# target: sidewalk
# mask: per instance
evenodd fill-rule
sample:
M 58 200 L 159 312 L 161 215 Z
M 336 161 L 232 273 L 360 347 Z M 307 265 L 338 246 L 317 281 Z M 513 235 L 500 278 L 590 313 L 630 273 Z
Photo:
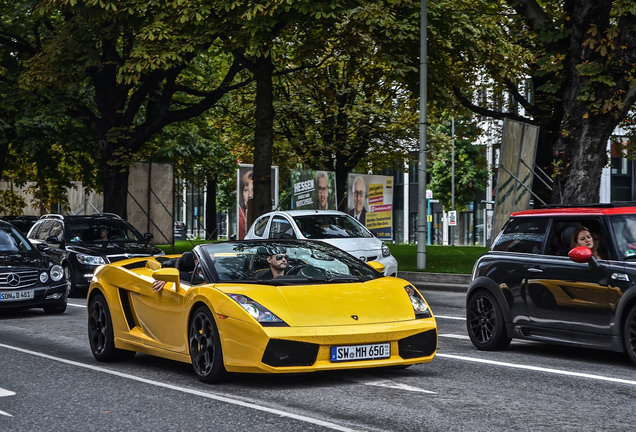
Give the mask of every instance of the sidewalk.
M 466 292 L 471 279 L 471 274 L 465 274 L 432 273 L 422 272 L 398 272 L 398 277 L 406 280 L 412 283 L 417 289 L 437 290 L 441 290 L 457 292 Z

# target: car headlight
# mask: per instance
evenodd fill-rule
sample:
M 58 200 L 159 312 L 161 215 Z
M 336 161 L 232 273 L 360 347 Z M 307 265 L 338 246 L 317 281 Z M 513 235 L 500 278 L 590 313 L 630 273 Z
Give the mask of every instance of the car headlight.
M 81 254 L 77 254 L 77 259 L 79 263 L 83 264 L 96 266 L 106 264 L 105 260 L 100 256 L 96 256 Z
M 391 254 L 391 252 L 388 246 L 383 242 L 382 245 L 382 256 L 385 258 L 390 256 Z
M 55 282 L 57 282 L 61 280 L 64 276 L 64 271 L 61 265 L 54 265 L 49 271 L 51 279 Z
M 39 276 L 39 279 L 41 283 L 46 283 L 48 280 L 48 273 L 46 272 L 41 272 Z
M 415 313 L 416 319 L 429 318 L 432 316 L 427 304 L 421 296 L 414 287 L 408 285 L 404 287 L 409 297 Z
M 242 307 L 255 319 L 260 323 L 284 323 L 282 320 L 270 311 L 258 303 L 246 296 L 238 294 L 227 294 Z

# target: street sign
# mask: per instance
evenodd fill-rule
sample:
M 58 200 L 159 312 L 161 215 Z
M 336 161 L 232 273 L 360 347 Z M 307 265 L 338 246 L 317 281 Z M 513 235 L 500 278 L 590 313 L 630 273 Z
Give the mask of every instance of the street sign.
M 456 211 L 449 211 L 448 214 L 449 222 L 449 226 L 456 226 L 457 224 L 456 215 Z

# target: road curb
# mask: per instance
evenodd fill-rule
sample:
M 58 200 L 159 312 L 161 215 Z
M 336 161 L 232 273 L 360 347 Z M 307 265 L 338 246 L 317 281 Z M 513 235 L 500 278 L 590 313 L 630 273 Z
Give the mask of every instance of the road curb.
M 469 274 L 432 273 L 424 272 L 398 272 L 398 277 L 406 280 L 412 283 L 415 287 L 423 289 L 431 289 L 458 292 L 466 292 L 472 276 Z

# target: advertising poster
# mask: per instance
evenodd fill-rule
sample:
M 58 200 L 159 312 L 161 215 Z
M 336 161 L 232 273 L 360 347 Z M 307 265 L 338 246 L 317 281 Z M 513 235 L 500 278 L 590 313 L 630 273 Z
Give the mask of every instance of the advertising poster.
M 393 186 L 393 177 L 389 176 L 354 174 L 348 174 L 348 213 L 358 220 L 380 239 L 385 240 L 392 240 L 393 236 L 392 234 Z
M 301 209 L 336 210 L 336 187 L 335 172 L 328 171 L 300 170 L 291 170 L 292 198 L 292 209 Z
M 237 239 L 243 240 L 249 228 L 248 223 L 248 214 L 249 202 L 253 197 L 253 165 L 244 164 L 240 164 L 237 173 L 237 231 Z M 278 166 L 271 166 L 272 210 L 278 206 Z

